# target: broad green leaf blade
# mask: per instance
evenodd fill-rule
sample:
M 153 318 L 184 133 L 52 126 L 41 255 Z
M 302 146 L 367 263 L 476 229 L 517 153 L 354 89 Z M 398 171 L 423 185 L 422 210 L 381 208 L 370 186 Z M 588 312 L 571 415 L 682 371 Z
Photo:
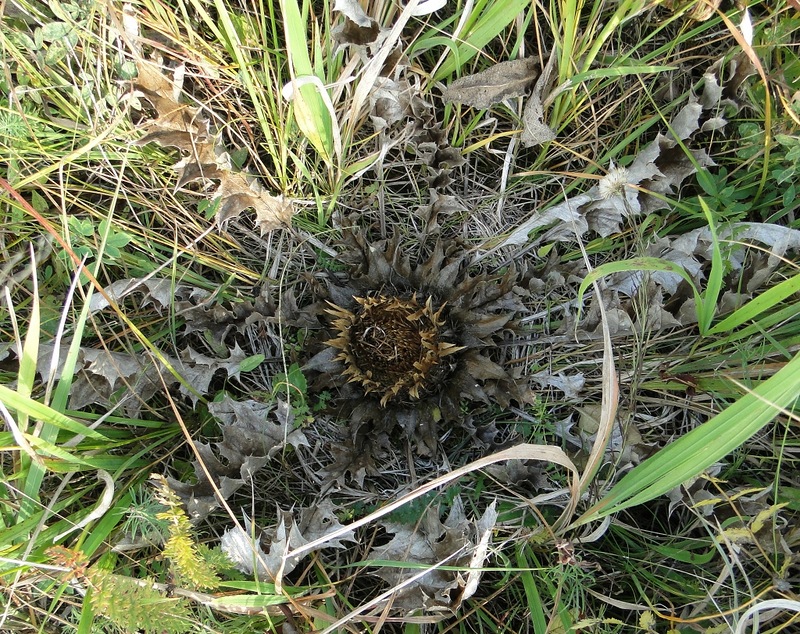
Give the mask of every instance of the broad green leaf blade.
M 320 154 L 328 161 L 332 159 L 334 152 L 333 122 L 325 98 L 321 93 L 325 88 L 320 78 L 315 76 L 309 53 L 312 44 L 306 40 L 306 24 L 301 14 L 296 0 L 281 0 L 280 4 L 283 16 L 283 22 L 287 43 L 287 50 L 293 83 L 293 95 L 292 99 L 294 116 L 298 126 L 303 134 Z
M 36 420 L 40 420 L 53 427 L 98 440 L 109 440 L 106 436 L 67 416 L 33 399 L 22 397 L 16 392 L 0 384 L 0 400 L 9 408 Z
M 711 335 L 729 331 L 755 318 L 764 312 L 776 306 L 785 299 L 796 293 L 800 292 L 800 273 L 763 292 L 748 302 L 710 329 L 707 334 Z
M 589 522 L 654 499 L 700 473 L 724 457 L 751 437 L 772 420 L 780 410 L 790 407 L 800 396 L 800 354 L 783 367 L 780 371 L 707 422 L 680 438 L 634 468 L 597 503 L 580 517 L 572 526 Z

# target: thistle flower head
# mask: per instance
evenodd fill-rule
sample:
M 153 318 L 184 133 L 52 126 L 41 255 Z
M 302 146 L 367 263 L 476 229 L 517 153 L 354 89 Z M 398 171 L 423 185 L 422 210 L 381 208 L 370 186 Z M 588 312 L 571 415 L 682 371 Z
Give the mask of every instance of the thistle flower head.
M 366 394 L 377 394 L 380 398 L 380 405 L 385 406 L 391 401 L 407 397 L 413 401 L 430 393 L 453 368 L 446 358 L 464 348 L 446 340 L 445 328 L 446 321 L 442 315 L 445 306 L 434 309 L 431 296 L 422 307 L 414 294 L 408 299 L 379 295 L 355 298 L 355 313 L 332 304 L 328 313 L 337 318 L 332 322 L 338 336 L 326 343 L 342 351 L 335 358 L 344 363 L 344 374 L 350 382 L 359 383 Z
M 321 341 L 321 349 L 305 366 L 313 376 L 312 385 L 335 393 L 334 410 L 348 417 L 353 447 L 366 437 L 389 439 L 397 427 L 413 440 L 419 453 L 429 455 L 436 451 L 440 426 L 465 424 L 465 401 L 503 406 L 527 400 L 527 390 L 506 366 L 508 347 L 501 345 L 515 333 L 518 313 L 524 309 L 513 291 L 516 274 L 513 268 L 497 275 L 486 272 L 469 273 L 465 255 L 455 244 L 447 246 L 439 242 L 428 257 L 412 262 L 399 245 L 399 238 L 370 243 L 356 232 L 346 236 L 347 251 L 342 255 L 354 265 L 345 279 L 331 278 L 323 311 L 329 336 Z

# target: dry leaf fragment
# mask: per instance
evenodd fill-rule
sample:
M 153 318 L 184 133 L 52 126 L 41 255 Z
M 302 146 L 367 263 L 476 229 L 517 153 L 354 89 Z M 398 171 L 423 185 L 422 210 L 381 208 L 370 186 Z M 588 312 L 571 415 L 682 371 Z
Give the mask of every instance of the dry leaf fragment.
M 454 611 L 475 591 L 488 550 L 488 545 L 497 516 L 494 502 L 478 521 L 471 522 L 466 518 L 461 500 L 457 497 L 445 522 L 440 522 L 438 509 L 428 509 L 417 524 L 411 525 L 388 522 L 381 522 L 389 533 L 394 535 L 390 542 L 371 551 L 369 558 L 408 563 L 408 568 L 384 567 L 379 569 L 376 574 L 393 586 L 403 583 L 419 572 L 419 565 L 434 565 L 445 561 L 448 565 L 465 566 L 469 569 L 466 578 L 459 572 L 434 569 L 398 591 L 393 597 L 392 607 L 406 612 L 423 610 L 434 611 Z
M 222 226 L 228 221 L 236 217 L 246 209 L 252 207 L 256 213 L 256 225 L 261 231 L 262 235 L 277 228 L 289 226 L 291 219 L 295 212 L 293 203 L 281 195 L 273 196 L 266 191 L 254 177 L 240 173 L 229 173 L 220 182 L 215 199 L 220 201 L 216 216 L 218 225 Z
M 556 132 L 544 122 L 544 106 L 542 100 L 542 95 L 545 88 L 549 83 L 556 59 L 555 55 L 551 54 L 547 64 L 538 78 L 529 97 L 523 112 L 523 129 L 520 139 L 524 146 L 529 147 L 546 143 L 556 138 Z
M 535 93 L 529 97 L 523 115 L 523 120 L 524 128 L 521 137 L 522 143 L 527 147 L 538 145 L 554 140 L 557 134 L 544 121 L 544 113 L 540 95 Z
M 572 375 L 567 375 L 563 372 L 559 372 L 555 375 L 548 371 L 544 371 L 532 375 L 531 378 L 539 384 L 542 388 L 551 387 L 562 391 L 567 399 L 573 400 L 578 399 L 585 384 L 585 377 L 582 372 Z
M 233 170 L 228 152 L 218 142 L 218 135 L 199 108 L 191 107 L 181 102 L 183 75 L 186 67 L 179 66 L 171 80 L 165 75 L 160 65 L 139 58 L 137 62 L 138 76 L 135 87 L 152 104 L 157 116 L 139 126 L 145 132 L 135 143 L 142 145 L 153 142 L 163 146 L 178 148 L 185 155 L 174 167 L 178 173 L 177 188 L 194 181 L 219 181 L 218 188 L 210 195 L 219 203 L 215 219 L 219 227 L 249 208 L 255 209 L 255 223 L 263 234 L 278 228 L 288 226 L 295 211 L 293 204 L 282 196 L 274 196 L 268 193 L 253 175 Z
M 502 62 L 484 71 L 457 79 L 448 86 L 443 95 L 443 101 L 459 103 L 483 109 L 509 98 L 521 96 L 525 94 L 538 75 L 538 64 L 534 58 L 522 58 L 515 60 Z

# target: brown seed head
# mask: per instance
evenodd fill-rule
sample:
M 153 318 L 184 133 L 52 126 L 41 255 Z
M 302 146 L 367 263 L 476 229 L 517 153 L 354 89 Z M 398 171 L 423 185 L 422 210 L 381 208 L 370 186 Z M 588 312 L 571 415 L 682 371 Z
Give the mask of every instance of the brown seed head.
M 414 295 L 409 299 L 380 295 L 354 298 L 357 304 L 355 313 L 332 304 L 328 312 L 336 318 L 332 323 L 338 335 L 326 343 L 342 352 L 336 357 L 345 364 L 344 374 L 350 382 L 360 383 L 366 393 L 381 394 L 381 407 L 396 398 L 409 397 L 415 401 L 428 392 L 441 378 L 441 360 L 464 348 L 444 340 L 442 331 L 446 321 L 442 314 L 445 309 L 444 304 L 434 311 L 431 297 L 421 306 Z

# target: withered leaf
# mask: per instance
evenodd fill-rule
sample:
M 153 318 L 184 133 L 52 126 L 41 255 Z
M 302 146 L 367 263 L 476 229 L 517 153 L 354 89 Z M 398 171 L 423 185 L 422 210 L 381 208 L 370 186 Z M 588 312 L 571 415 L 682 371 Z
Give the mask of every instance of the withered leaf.
M 262 235 L 277 228 L 288 226 L 295 211 L 292 202 L 281 195 L 273 196 L 266 191 L 254 177 L 239 173 L 229 173 L 221 180 L 215 198 L 220 200 L 216 216 L 217 222 L 220 226 L 231 219 L 236 217 L 244 210 L 252 207 L 256 213 L 256 225 L 260 230 Z
M 219 419 L 223 438 L 216 446 L 225 463 L 218 459 L 209 445 L 200 443 L 196 445 L 204 464 L 193 461 L 197 484 L 187 484 L 168 478 L 169 484 L 182 499 L 194 522 L 202 519 L 221 504 L 208 481 L 206 473 L 210 474 L 225 499 L 251 480 L 255 473 L 265 465 L 280 451 L 290 445 L 295 447 L 309 444 L 301 429 L 294 429 L 294 417 L 288 404 L 278 398 L 277 404 L 257 402 L 253 400 L 235 401 L 226 395 L 222 401 L 209 403 L 209 412 Z
M 532 58 L 522 58 L 515 60 L 502 62 L 484 71 L 457 79 L 448 86 L 443 95 L 443 101 L 459 103 L 483 109 L 509 98 L 521 96 L 525 94 L 538 75 L 538 63 Z
M 556 138 L 556 132 L 546 124 L 544 114 L 544 106 L 542 100 L 543 91 L 550 81 L 550 77 L 555 66 L 556 55 L 551 53 L 549 60 L 539 76 L 527 101 L 523 113 L 523 129 L 520 139 L 524 146 L 529 147 L 543 144 Z
M 285 574 L 290 573 L 303 557 L 322 548 L 344 548 L 343 540 L 355 541 L 352 531 L 326 542 L 321 546 L 296 557 L 283 558 L 285 553 L 317 540 L 343 528 L 336 515 L 337 508 L 329 498 L 325 498 L 316 505 L 301 509 L 299 522 L 295 521 L 291 512 L 278 511 L 279 520 L 274 528 L 264 531 L 253 528 L 248 518 L 244 517 L 244 530 L 238 527 L 228 529 L 221 538 L 221 548 L 234 563 L 236 568 L 247 574 L 256 573 L 260 580 L 273 581 L 281 570 Z M 269 544 L 268 552 L 261 547 L 263 541 Z
M 494 503 L 490 505 L 479 520 L 471 522 L 466 518 L 461 500 L 457 497 L 446 520 L 442 523 L 437 509 L 429 508 L 416 524 L 411 525 L 388 522 L 382 522 L 387 531 L 394 534 L 390 542 L 371 551 L 368 558 L 410 563 L 409 568 L 385 567 L 378 570 L 377 575 L 393 586 L 399 585 L 419 572 L 419 565 L 432 565 L 444 562 L 448 565 L 465 566 L 469 571 L 465 576 L 460 572 L 435 569 L 400 589 L 392 599 L 392 608 L 407 611 L 423 609 L 436 612 L 457 610 L 463 600 L 474 594 L 488 551 L 489 540 L 497 517 Z
M 367 25 L 360 25 L 346 16 L 344 23 L 336 27 L 332 33 L 334 40 L 340 44 L 353 44 L 361 46 L 375 42 L 381 32 L 379 26 L 376 21 L 370 20 Z
M 263 234 L 278 228 L 288 226 L 294 213 L 293 204 L 282 196 L 274 196 L 268 193 L 253 175 L 233 169 L 228 151 L 219 143 L 219 135 L 212 127 L 209 119 L 200 108 L 191 107 L 181 102 L 183 73 L 175 71 L 175 79 L 169 79 L 158 64 L 139 58 L 137 62 L 138 77 L 134 86 L 153 105 L 157 117 L 140 124 L 143 134 L 135 143 L 142 145 L 152 142 L 165 146 L 178 148 L 185 156 L 173 167 L 178 173 L 177 188 L 194 181 L 220 181 L 216 191 L 210 190 L 209 197 L 219 202 L 215 220 L 220 227 L 249 208 L 254 208 L 256 217 L 255 224 Z

